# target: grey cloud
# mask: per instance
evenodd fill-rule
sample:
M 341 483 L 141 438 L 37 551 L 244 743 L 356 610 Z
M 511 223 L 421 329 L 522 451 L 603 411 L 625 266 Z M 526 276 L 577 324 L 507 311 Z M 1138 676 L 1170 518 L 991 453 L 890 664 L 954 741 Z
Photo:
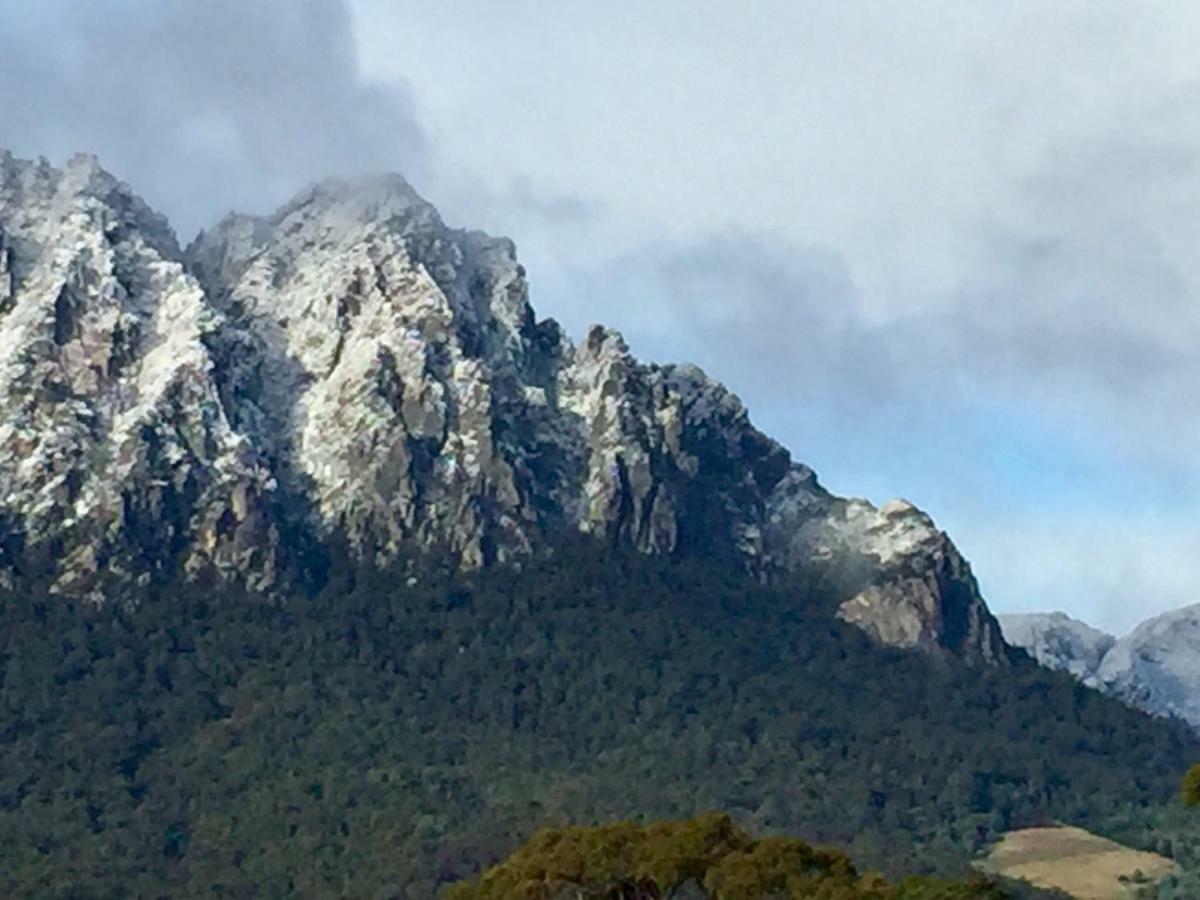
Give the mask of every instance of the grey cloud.
M 270 209 L 313 178 L 364 171 L 401 170 L 418 180 L 425 165 L 426 143 L 404 86 L 371 84 L 360 75 L 351 14 L 341 0 L 206 0 L 202 3 L 153 2 L 149 0 L 99 4 L 81 0 L 19 0 L 0 11 L 0 81 L 5 87 L 0 123 L 0 144 L 20 154 L 59 158 L 79 150 L 93 152 L 151 202 L 169 214 L 184 238 L 233 208 Z
M 564 4 L 529 15 L 482 9 L 464 16 L 462 3 L 417 3 L 400 15 L 388 2 L 355 0 L 379 26 L 363 36 L 364 59 L 379 72 L 410 72 L 455 158 L 499 181 L 520 172 L 596 194 L 623 226 L 549 235 L 513 224 L 519 246 L 538 248 L 530 278 L 543 310 L 578 325 L 584 317 L 616 321 L 654 358 L 693 356 L 736 385 L 760 384 L 768 402 L 780 403 L 817 382 L 845 409 L 848 430 L 863 406 L 952 401 L 958 388 L 1109 440 L 1162 446 L 1159 432 L 1178 432 L 1177 452 L 1200 433 L 1191 411 L 1200 270 L 1192 243 L 1200 228 L 1200 86 L 1193 49 L 1200 25 L 1195 9 L 1179 2 L 1136 11 L 1119 2 L 1019 3 L 971 10 L 947 1 L 912 9 L 764 2 L 732 21 L 715 3 L 621 4 L 621 16 L 598 18 L 585 6 Z M 851 285 L 835 289 L 806 268 L 817 244 L 842 259 Z M 402 65 L 388 52 L 395 30 L 413 25 L 437 39 L 420 43 Z M 696 298 L 740 290 L 749 312 L 699 310 Z M 449 72 L 427 65 L 448 47 L 465 63 Z M 723 252 L 736 228 L 762 251 Z M 544 259 L 579 276 L 551 272 L 549 293 Z M 613 54 L 614 34 L 630 36 L 621 54 Z
M 1083 440 L 1099 441 L 1160 467 L 1172 478 L 1192 463 L 1200 426 L 1194 411 L 1200 375 L 1200 271 L 1191 244 L 1199 226 L 1195 205 L 1180 198 L 1200 199 L 1200 157 L 1186 136 L 1160 135 L 1150 122 L 1132 129 L 1144 139 L 1114 129 L 1050 151 L 1015 184 L 1003 207 L 985 211 L 962 224 L 961 247 L 974 249 L 959 285 L 916 306 L 875 315 L 851 273 L 856 248 L 820 247 L 760 234 L 711 235 L 649 247 L 577 279 L 596 308 L 608 307 L 654 350 L 696 358 L 767 407 L 796 401 L 837 407 L 848 430 L 865 417 L 903 408 L 919 419 L 967 408 L 981 400 L 1017 410 Z M 1185 91 L 1177 118 L 1200 109 L 1200 94 Z
M 444 171 L 434 153 L 432 171 L 426 180 L 427 192 L 447 221 L 460 227 L 477 228 L 528 239 L 528 243 L 521 241 L 527 256 L 537 256 L 529 251 L 537 241 L 554 245 L 560 254 L 585 247 L 589 236 L 607 219 L 608 211 L 602 202 L 582 190 L 578 192 L 555 191 L 528 175 L 513 176 L 494 184 L 472 173 L 458 169 Z
M 653 347 L 653 356 L 697 362 L 744 393 L 759 406 L 824 403 L 835 397 L 849 409 L 870 411 L 891 393 L 893 359 L 884 351 L 880 336 L 861 319 L 856 288 L 840 256 L 814 247 L 796 246 L 769 236 L 742 232 L 702 237 L 694 241 L 658 244 L 608 263 L 600 273 L 576 279 L 585 292 L 583 306 L 624 326 L 636 347 Z
M 600 204 L 594 199 L 571 193 L 545 191 L 527 176 L 512 179 L 504 192 L 496 197 L 495 205 L 503 209 L 513 209 L 523 211 L 550 224 L 580 225 L 594 220 L 600 213 Z
M 1078 147 L 1062 148 L 1027 178 L 1013 201 L 1022 212 L 1017 222 L 978 222 L 984 259 L 950 304 L 931 319 L 927 327 L 952 349 L 945 361 L 1003 400 L 1029 405 L 1073 428 L 1084 424 L 1099 438 L 1158 462 L 1191 464 L 1200 427 L 1194 412 L 1195 385 L 1200 383 L 1200 310 L 1195 301 L 1200 282 L 1192 244 L 1197 227 L 1196 207 L 1177 203 L 1184 196 L 1200 197 L 1200 176 L 1195 149 L 1177 140 L 1158 141 L 1148 126 L 1145 140 L 1134 140 L 1126 133 L 1101 135 Z

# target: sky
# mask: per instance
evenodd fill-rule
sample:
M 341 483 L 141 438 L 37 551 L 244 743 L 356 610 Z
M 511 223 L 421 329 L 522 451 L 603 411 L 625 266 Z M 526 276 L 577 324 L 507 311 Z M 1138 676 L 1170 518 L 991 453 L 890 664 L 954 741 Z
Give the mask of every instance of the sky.
M 400 171 L 453 223 L 512 236 L 529 271 L 533 305 L 579 336 L 592 321 L 618 327 L 645 360 L 696 362 L 743 397 L 756 424 L 781 441 L 834 491 L 881 501 L 902 495 L 928 510 L 969 558 L 991 607 L 999 613 L 1059 609 L 1117 633 L 1160 611 L 1200 601 L 1200 413 L 1200 253 L 1200 6 L 1182 2 L 1132 4 L 1119 0 L 851 3 L 763 0 L 737 5 L 709 0 L 574 2 L 415 0 L 6 0 L 0 9 L 0 148 L 59 161 L 77 150 L 90 151 L 172 220 L 183 241 L 230 210 L 267 212 L 318 177 L 369 171 Z

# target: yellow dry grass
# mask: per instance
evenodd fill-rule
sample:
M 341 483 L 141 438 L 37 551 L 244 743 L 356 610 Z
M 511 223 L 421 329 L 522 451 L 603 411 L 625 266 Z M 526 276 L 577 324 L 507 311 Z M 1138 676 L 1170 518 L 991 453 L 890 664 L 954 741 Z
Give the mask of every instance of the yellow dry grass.
M 986 872 L 1024 880 L 1039 887 L 1059 889 L 1080 900 L 1124 900 L 1135 895 L 1137 886 L 1129 880 L 1139 871 L 1148 883 L 1156 881 L 1176 871 L 1176 863 L 1156 854 L 1134 850 L 1076 827 L 1057 826 L 1026 829 L 1007 834 L 977 867 Z

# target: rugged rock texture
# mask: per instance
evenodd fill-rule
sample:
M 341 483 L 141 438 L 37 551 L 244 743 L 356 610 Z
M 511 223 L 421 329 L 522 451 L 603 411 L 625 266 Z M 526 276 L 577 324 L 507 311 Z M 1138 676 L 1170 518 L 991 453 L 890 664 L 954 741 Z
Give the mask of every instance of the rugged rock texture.
M 839 617 L 858 626 L 883 643 L 907 648 L 932 649 L 940 647 L 995 662 L 1003 661 L 1005 650 L 999 627 L 982 600 L 970 567 L 946 534 L 937 529 L 930 517 L 905 500 L 894 500 L 878 508 L 861 499 L 840 499 L 823 490 L 806 467 L 794 466 L 768 496 L 766 534 L 773 562 L 784 570 L 799 570 L 815 565 L 846 564 L 847 558 L 859 561 L 862 587 L 841 604 Z
M 770 579 L 832 566 L 856 573 L 840 615 L 886 643 L 1001 663 L 1004 643 L 963 558 L 927 516 L 904 501 L 876 507 L 832 496 L 779 445 L 753 428 L 739 399 L 694 367 L 645 365 L 634 359 L 619 334 L 597 326 L 576 347 L 551 320 L 536 320 L 512 242 L 445 226 L 435 210 L 396 176 L 319 184 L 270 217 L 231 216 L 181 254 L 166 223 L 86 157 L 61 170 L 4 156 L 0 158 L 0 480 L 0 567 L 6 578 L 47 577 L 61 594 L 95 598 L 175 572 L 239 580 L 268 593 L 304 576 L 310 548 L 337 542 L 363 558 L 383 560 L 417 550 L 448 554 L 466 568 L 511 562 L 548 540 L 579 532 L 653 553 L 704 554 Z
M 43 163 L 22 163 L 0 154 L 0 446 L 0 553 L 6 580 L 31 567 L 62 592 L 99 599 L 106 585 L 141 583 L 179 568 L 191 573 L 213 568 L 262 587 L 275 581 L 276 539 L 261 500 L 274 484 L 251 444 L 229 426 L 213 382 L 213 363 L 203 341 L 219 324 L 196 282 L 185 273 L 173 235 L 165 223 L 87 157 L 76 157 L 60 172 Z
M 1007 641 L 1026 649 L 1043 665 L 1070 672 L 1084 683 L 1104 691 L 1152 714 L 1179 718 L 1200 729 L 1200 604 L 1172 611 L 1147 620 L 1119 640 L 1059 613 L 1047 615 L 1003 616 L 1001 621 Z

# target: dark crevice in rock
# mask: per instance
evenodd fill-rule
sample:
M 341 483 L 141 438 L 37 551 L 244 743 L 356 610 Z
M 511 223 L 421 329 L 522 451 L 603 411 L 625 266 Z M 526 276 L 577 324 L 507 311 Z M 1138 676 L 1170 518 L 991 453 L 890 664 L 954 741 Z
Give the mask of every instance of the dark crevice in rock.
M 15 292 L 14 275 L 12 271 L 12 252 L 7 244 L 4 231 L 0 228 L 0 315 L 4 315 L 11 310 L 15 301 Z
M 79 307 L 73 296 L 70 287 L 64 283 L 57 294 L 54 306 L 53 339 L 56 345 L 61 347 L 77 336 L 79 332 L 78 318 L 79 314 Z

